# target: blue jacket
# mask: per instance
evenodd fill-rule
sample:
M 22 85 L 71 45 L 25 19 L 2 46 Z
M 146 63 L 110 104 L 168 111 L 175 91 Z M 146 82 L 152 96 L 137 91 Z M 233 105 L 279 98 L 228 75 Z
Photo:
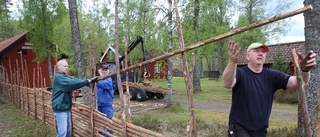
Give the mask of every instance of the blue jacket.
M 52 102 L 52 108 L 54 112 L 63 112 L 70 111 L 70 110 L 72 106 L 72 91 L 80 88 L 88 84 L 89 83 L 87 79 L 74 79 L 67 75 L 58 71 L 55 74 L 53 83 Z
M 112 80 L 110 77 L 109 78 L 102 80 L 97 83 L 97 88 L 98 106 L 105 106 L 112 105 L 114 96 L 114 94 Z

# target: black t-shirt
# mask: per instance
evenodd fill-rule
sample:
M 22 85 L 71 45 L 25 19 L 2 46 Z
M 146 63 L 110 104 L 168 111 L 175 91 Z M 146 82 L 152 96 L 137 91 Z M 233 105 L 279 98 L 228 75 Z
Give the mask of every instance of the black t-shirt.
M 290 76 L 282 72 L 274 70 L 264 68 L 261 73 L 256 73 L 252 71 L 246 66 L 245 67 L 237 68 L 236 75 L 236 83 L 232 90 L 232 103 L 231 110 L 229 118 L 229 124 L 240 124 L 248 130 L 253 131 L 269 127 L 268 126 L 271 110 L 273 101 L 274 92 L 281 88 L 285 90 Z

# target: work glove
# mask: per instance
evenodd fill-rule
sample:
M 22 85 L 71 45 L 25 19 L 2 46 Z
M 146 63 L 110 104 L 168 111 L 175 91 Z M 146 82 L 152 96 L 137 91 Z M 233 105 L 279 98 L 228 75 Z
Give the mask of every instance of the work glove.
M 94 83 L 99 81 L 98 80 L 99 76 L 95 76 L 97 77 L 90 78 L 90 83 Z

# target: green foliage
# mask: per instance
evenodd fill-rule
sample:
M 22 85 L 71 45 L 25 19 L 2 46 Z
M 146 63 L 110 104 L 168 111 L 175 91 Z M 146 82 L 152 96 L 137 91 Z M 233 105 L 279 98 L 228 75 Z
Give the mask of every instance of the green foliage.
M 25 29 L 29 31 L 27 38 L 29 39 L 32 44 L 33 52 L 35 52 L 37 56 L 36 57 L 36 61 L 41 62 L 42 62 L 44 57 L 47 57 L 51 55 L 55 52 L 55 47 L 53 39 L 53 33 L 54 23 L 58 23 L 55 17 L 56 10 L 62 8 L 57 8 L 57 6 L 58 2 L 56 0 L 54 1 L 50 1 L 40 0 L 42 1 L 34 0 L 23 0 L 23 7 L 22 11 L 23 19 L 23 25 Z M 65 6 L 60 4 L 59 6 Z
M 288 68 L 289 62 L 287 62 L 285 58 L 284 58 L 282 53 L 280 51 L 276 51 L 275 57 L 274 55 L 273 57 L 273 61 L 274 61 L 271 67 L 274 69 L 281 71 L 285 73 L 289 72 L 288 71 Z
M 200 1 L 200 10 L 198 23 L 199 25 L 199 30 L 195 33 L 194 27 L 194 23 L 195 17 L 193 16 L 194 8 L 194 3 L 190 2 L 182 11 L 183 15 L 183 33 L 185 41 L 185 46 L 188 46 L 197 42 L 205 40 L 222 34 L 231 30 L 230 26 L 231 22 L 230 21 L 233 15 L 231 11 L 234 6 L 233 2 L 229 0 L 214 0 L 210 1 Z M 206 63 L 201 64 L 201 66 L 207 68 L 211 68 L 210 64 L 212 64 L 213 60 L 217 58 L 219 63 L 215 64 L 221 72 L 226 63 L 227 53 L 227 47 L 228 39 L 224 39 L 197 49 L 195 51 L 191 51 L 197 53 L 196 56 L 198 58 L 207 58 Z M 195 63 L 199 63 L 198 59 Z M 202 65 L 207 64 L 207 67 Z
M 239 8 L 240 10 L 240 15 L 237 22 L 234 28 L 238 28 L 243 27 L 256 22 L 260 21 L 264 19 L 269 18 L 274 15 L 279 14 L 285 11 L 289 8 L 290 4 L 290 3 L 285 2 L 285 4 L 280 4 L 275 7 L 270 7 L 266 6 L 271 1 L 269 0 L 240 0 Z M 284 20 L 278 22 L 265 25 L 261 27 L 250 30 L 247 31 L 233 37 L 234 40 L 240 43 L 240 47 L 243 49 L 247 47 L 249 45 L 254 42 L 259 42 L 263 43 L 267 42 L 268 39 L 271 39 L 276 38 L 282 35 L 286 32 L 288 28 L 282 26 L 291 26 Z
M 2 41 L 13 36 L 17 33 L 19 33 L 17 28 L 14 26 L 14 22 L 15 22 L 13 19 L 10 15 L 12 13 L 9 9 L 12 5 L 13 3 L 7 0 L 0 0 L 0 41 Z

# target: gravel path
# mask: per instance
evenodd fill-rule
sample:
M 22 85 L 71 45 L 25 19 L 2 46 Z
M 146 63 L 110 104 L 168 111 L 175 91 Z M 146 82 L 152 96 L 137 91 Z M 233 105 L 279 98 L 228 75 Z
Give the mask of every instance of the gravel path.
M 293 110 L 286 110 L 274 109 L 273 107 L 271 114 L 270 119 L 274 119 L 285 120 L 293 122 L 296 122 L 297 120 L 297 111 Z M 212 110 L 216 111 L 229 113 L 231 106 L 231 104 L 208 103 L 200 102 L 195 102 L 195 107 L 198 108 L 206 110 Z M 188 107 L 188 102 L 179 100 L 180 101 L 175 101 L 175 103 L 178 103 L 185 107 Z

